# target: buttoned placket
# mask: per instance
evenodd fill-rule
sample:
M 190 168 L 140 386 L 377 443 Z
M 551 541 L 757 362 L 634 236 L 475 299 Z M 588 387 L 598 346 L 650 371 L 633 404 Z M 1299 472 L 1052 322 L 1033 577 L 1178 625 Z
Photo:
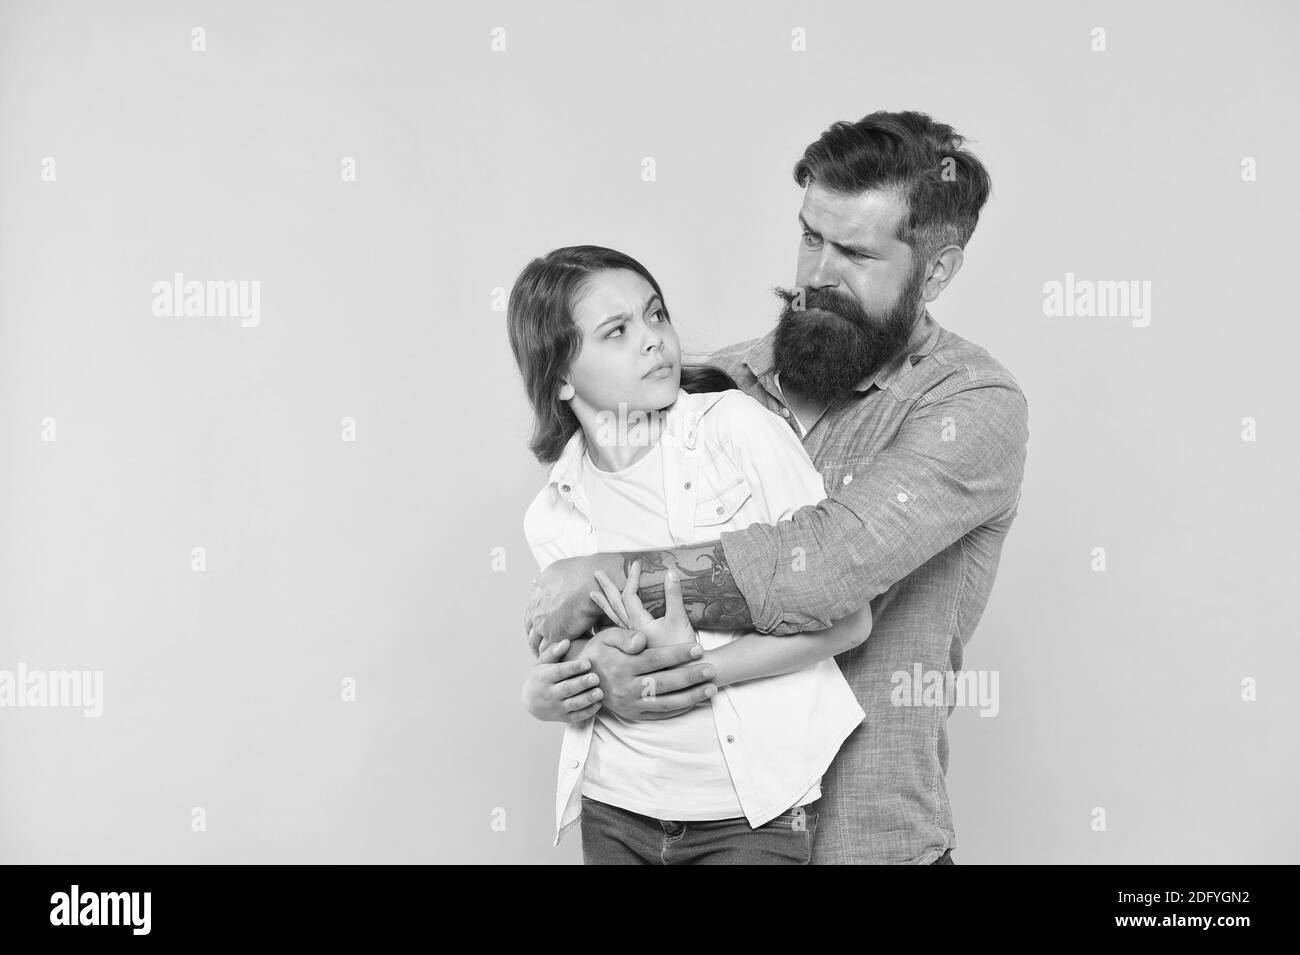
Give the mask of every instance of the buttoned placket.
M 694 519 L 697 504 L 699 473 L 705 462 L 705 450 L 697 445 L 697 422 L 689 421 L 681 434 L 681 453 L 663 455 L 666 502 L 670 516 L 670 528 L 676 546 L 683 546 L 694 542 L 699 538 Z M 722 746 L 723 757 L 744 803 L 746 793 L 753 793 L 752 779 L 744 758 L 740 722 L 727 688 L 723 687 L 710 701 L 717 734 Z M 666 434 L 662 441 L 677 440 L 674 435 Z
M 697 536 L 694 520 L 700 470 L 704 463 L 704 449 L 697 447 L 698 417 L 682 422 L 680 430 L 669 428 L 660 441 L 680 442 L 681 448 L 666 447 L 663 462 L 666 500 L 675 547 L 695 542 Z M 738 715 L 731 701 L 728 688 L 723 687 L 710 701 L 719 740 L 723 743 L 722 752 L 738 793 L 754 793 L 755 787 L 744 757 L 742 732 Z M 588 533 L 594 533 L 589 504 L 578 478 L 579 469 L 572 466 L 558 484 L 559 493 L 585 520 Z M 570 753 L 564 765 L 564 788 L 570 792 L 583 771 L 594 733 L 588 726 L 581 752 Z
M 581 486 L 566 482 L 559 485 L 559 490 L 562 497 L 571 504 L 577 512 L 586 523 L 585 528 L 588 535 L 594 534 L 594 525 L 592 521 L 589 503 Z

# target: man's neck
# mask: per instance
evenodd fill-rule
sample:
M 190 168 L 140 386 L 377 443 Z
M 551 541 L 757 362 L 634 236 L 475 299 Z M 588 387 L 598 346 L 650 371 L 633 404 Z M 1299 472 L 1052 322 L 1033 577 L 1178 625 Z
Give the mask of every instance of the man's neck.
M 793 388 L 787 387 L 781 383 L 779 373 L 775 377 L 778 388 L 804 434 L 808 433 L 826 410 L 827 405 L 816 402 L 804 396 Z

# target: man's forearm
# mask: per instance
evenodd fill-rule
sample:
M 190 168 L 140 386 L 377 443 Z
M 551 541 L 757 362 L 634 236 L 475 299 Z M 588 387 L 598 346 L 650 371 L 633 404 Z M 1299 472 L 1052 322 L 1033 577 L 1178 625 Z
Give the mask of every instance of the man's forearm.
M 624 585 L 633 561 L 640 561 L 640 583 L 637 595 L 651 616 L 660 617 L 665 613 L 664 575 L 668 567 L 675 565 L 680 574 L 682 596 L 689 620 L 696 629 L 715 630 L 742 630 L 753 629 L 749 607 L 732 574 L 720 541 L 715 540 L 669 549 L 609 554 L 610 561 L 606 572 L 620 588 Z

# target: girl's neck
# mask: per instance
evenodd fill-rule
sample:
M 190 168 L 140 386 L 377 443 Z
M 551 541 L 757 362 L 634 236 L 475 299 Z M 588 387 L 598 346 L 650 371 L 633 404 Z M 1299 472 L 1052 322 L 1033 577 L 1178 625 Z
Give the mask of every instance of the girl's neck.
M 586 416 L 579 416 L 586 441 L 587 453 L 593 464 L 602 471 L 616 472 L 625 470 L 641 460 L 660 440 L 666 421 L 666 409 L 647 413 L 635 411 L 621 415 L 611 412 L 602 412 L 591 420 L 583 420 Z

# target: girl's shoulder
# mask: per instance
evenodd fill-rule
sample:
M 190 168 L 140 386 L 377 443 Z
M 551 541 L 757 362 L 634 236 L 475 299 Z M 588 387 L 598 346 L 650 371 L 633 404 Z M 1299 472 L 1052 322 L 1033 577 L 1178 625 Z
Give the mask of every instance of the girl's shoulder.
M 736 389 L 731 389 L 708 397 L 716 398 L 702 414 L 699 421 L 699 436 L 709 446 L 725 450 L 732 447 L 743 435 L 756 429 L 770 426 L 772 418 L 778 423 L 783 423 L 758 400 L 747 393 Z
M 536 544 L 554 539 L 563 528 L 564 509 L 559 506 L 562 500 L 553 482 L 549 482 L 540 489 L 526 509 L 523 522 L 525 538 L 529 544 Z

